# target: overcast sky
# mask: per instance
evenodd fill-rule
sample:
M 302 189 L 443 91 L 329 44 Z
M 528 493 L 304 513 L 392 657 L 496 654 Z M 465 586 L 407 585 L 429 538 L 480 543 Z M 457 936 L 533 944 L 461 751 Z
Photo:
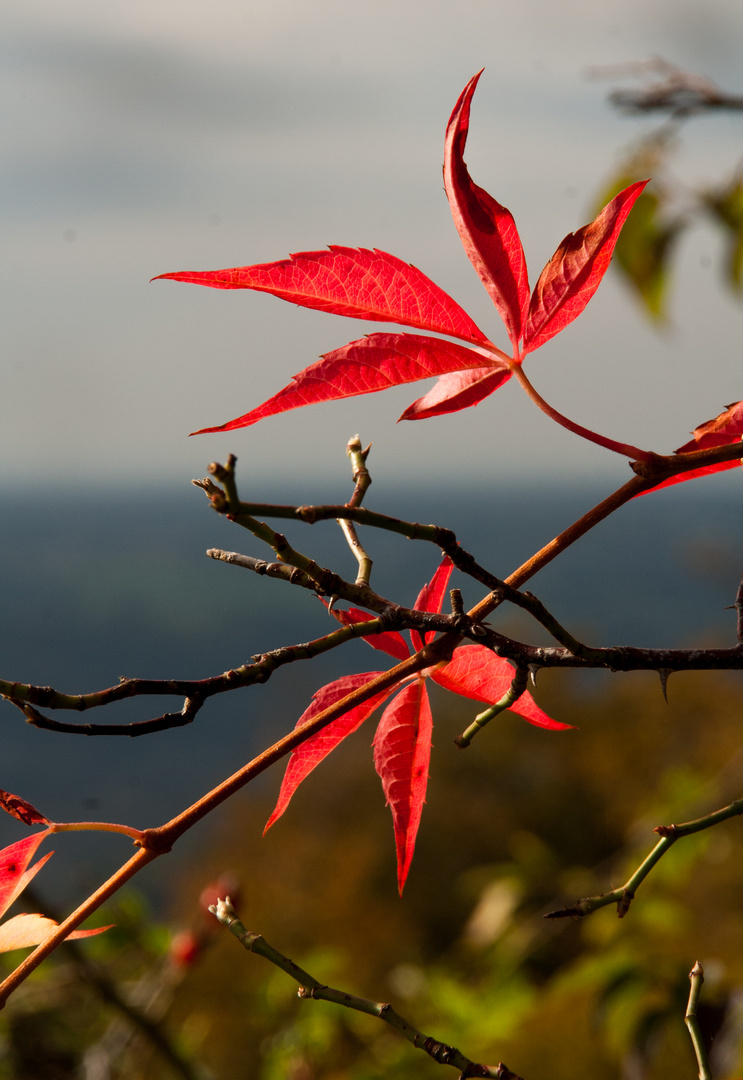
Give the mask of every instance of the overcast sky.
M 415 264 L 455 297 L 499 345 L 506 335 L 459 243 L 442 189 L 443 134 L 452 106 L 472 73 L 485 68 L 473 105 L 467 160 L 474 179 L 513 211 L 522 233 L 533 282 L 563 236 L 589 220 L 595 199 L 629 143 L 650 125 L 614 114 L 604 100 L 611 85 L 587 78 L 587 68 L 660 56 L 742 92 L 743 6 L 736 0 L 625 0 L 619 5 L 586 0 L 445 0 L 271 0 L 24 0 L 2 0 L 2 363 L 0 483 L 186 481 L 231 451 L 261 479 L 345 475 L 344 443 L 354 432 L 373 442 L 377 478 L 555 475 L 622 476 L 622 461 L 551 426 L 512 383 L 474 410 L 435 420 L 395 425 L 398 415 L 428 384 L 301 410 L 232 434 L 186 438 L 192 429 L 226 421 L 263 401 L 319 355 L 369 331 L 371 325 L 301 310 L 270 297 L 148 280 L 163 272 L 263 262 L 331 243 L 381 248 Z M 528 360 L 528 371 L 537 388 L 561 411 L 616 438 L 666 452 L 686 440 L 689 430 L 743 395 L 740 375 L 743 310 L 719 285 L 719 236 L 702 227 L 681 245 L 668 331 L 654 332 L 611 272 L 579 322 Z M 703 119 L 688 127 L 676 169 L 685 183 L 712 181 L 732 169 L 741 156 L 740 118 Z

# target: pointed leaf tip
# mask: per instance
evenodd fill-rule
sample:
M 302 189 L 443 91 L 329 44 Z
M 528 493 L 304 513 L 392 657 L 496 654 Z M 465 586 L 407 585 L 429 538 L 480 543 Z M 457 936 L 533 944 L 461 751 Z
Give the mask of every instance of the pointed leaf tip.
M 412 859 L 426 793 L 431 750 L 432 716 L 424 679 L 419 677 L 402 689 L 384 711 L 374 739 L 374 764 L 381 781 L 386 800 L 392 812 L 397 857 L 398 891 L 402 895 Z
M 632 183 L 607 204 L 593 222 L 566 236 L 542 272 L 533 292 L 525 325 L 522 355 L 535 350 L 566 327 L 581 313 L 596 291 L 606 271 L 623 225 L 633 205 L 649 181 Z
M 444 334 L 473 343 L 486 344 L 487 338 L 470 317 L 448 294 L 414 266 L 384 251 L 345 247 L 334 245 L 325 250 L 294 253 L 289 258 L 270 263 L 201 272 L 191 271 L 164 274 L 152 280 L 167 279 L 226 290 L 245 289 L 267 293 L 297 305 L 346 317 L 391 323 Z
M 469 129 L 471 100 L 482 72 L 478 72 L 468 83 L 457 102 L 448 123 L 445 142 L 444 183 L 454 222 L 467 255 L 484 285 L 504 322 L 513 346 L 517 349 L 529 301 L 528 275 L 524 252 L 512 213 L 472 181 L 463 158 Z

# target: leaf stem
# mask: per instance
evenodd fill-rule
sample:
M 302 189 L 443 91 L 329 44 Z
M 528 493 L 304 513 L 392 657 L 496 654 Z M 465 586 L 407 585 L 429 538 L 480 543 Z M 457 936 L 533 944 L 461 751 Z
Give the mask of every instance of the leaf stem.
M 81 821 L 77 822 L 60 823 L 54 822 L 50 824 L 49 830 L 52 834 L 70 831 L 100 831 L 118 833 L 130 837 L 136 842 L 142 842 L 143 834 L 141 830 L 121 824 L 102 822 Z
M 652 462 L 657 456 L 651 452 L 643 450 L 630 444 L 618 442 L 582 426 L 566 417 L 551 406 L 535 389 L 526 375 L 521 364 L 517 364 L 512 362 L 510 366 L 513 373 L 530 399 L 543 412 L 562 427 L 587 440 L 632 460 L 636 460 Z

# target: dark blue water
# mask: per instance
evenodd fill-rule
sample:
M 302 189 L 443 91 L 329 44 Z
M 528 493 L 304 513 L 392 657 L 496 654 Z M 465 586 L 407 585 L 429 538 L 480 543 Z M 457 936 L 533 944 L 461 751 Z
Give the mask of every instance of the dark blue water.
M 307 592 L 204 557 L 205 548 L 214 546 L 272 558 L 251 535 L 217 516 L 199 491 L 185 487 L 181 492 L 4 492 L 0 534 L 2 597 L 0 633 L 3 678 L 48 685 L 67 692 L 86 692 L 116 683 L 120 676 L 200 678 L 237 666 L 256 652 L 317 637 L 334 627 L 318 600 Z M 56 820 L 88 818 L 126 821 L 141 828 L 166 821 L 293 725 L 316 688 L 346 671 L 378 669 L 385 660 L 359 641 L 338 652 L 279 671 L 268 684 L 211 700 L 191 726 L 139 739 L 86 738 L 30 729 L 14 706 L 1 701 L 0 787 L 23 795 Z M 571 631 L 594 644 L 667 645 L 733 643 L 735 622 L 731 605 L 743 565 L 743 489 L 729 476 L 635 500 L 533 579 L 529 586 Z M 366 502 L 373 510 L 454 527 L 463 545 L 494 573 L 505 576 L 608 492 L 597 486 L 502 489 L 489 485 L 456 490 L 370 491 Z M 364 538 L 376 563 L 372 583 L 384 596 L 410 604 L 437 564 L 440 554 L 430 546 L 375 532 Z M 73 894 L 95 884 L 131 850 L 123 838 L 56 837 L 58 886 Z M 304 526 L 275 521 L 297 548 L 353 579 L 356 567 L 335 523 Z M 181 707 L 177 698 L 126 702 L 83 719 L 109 722 L 148 718 Z M 497 623 L 525 639 L 544 641 L 543 632 L 504 610 Z M 271 494 L 275 502 L 307 502 L 309 492 L 287 488 Z M 0 820 L 0 844 L 17 838 L 20 826 Z M 313 500 L 343 501 L 348 491 L 326 489 Z M 483 594 L 481 587 L 462 583 L 466 601 L 473 603 Z M 170 870 L 158 869 L 151 879 L 162 884 Z M 199 836 L 181 843 L 186 855 Z M 254 491 L 251 497 L 268 500 L 267 491 Z M 56 714 L 73 721 L 77 714 Z

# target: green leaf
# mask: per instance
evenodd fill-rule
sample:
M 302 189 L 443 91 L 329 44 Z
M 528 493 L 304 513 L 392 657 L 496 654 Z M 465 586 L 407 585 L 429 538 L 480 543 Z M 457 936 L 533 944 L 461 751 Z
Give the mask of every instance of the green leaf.
M 721 226 L 726 235 L 727 243 L 726 261 L 724 269 L 726 281 L 734 292 L 743 293 L 743 177 L 737 176 L 724 187 L 715 191 L 709 191 L 703 197 L 703 203 L 715 222 Z

